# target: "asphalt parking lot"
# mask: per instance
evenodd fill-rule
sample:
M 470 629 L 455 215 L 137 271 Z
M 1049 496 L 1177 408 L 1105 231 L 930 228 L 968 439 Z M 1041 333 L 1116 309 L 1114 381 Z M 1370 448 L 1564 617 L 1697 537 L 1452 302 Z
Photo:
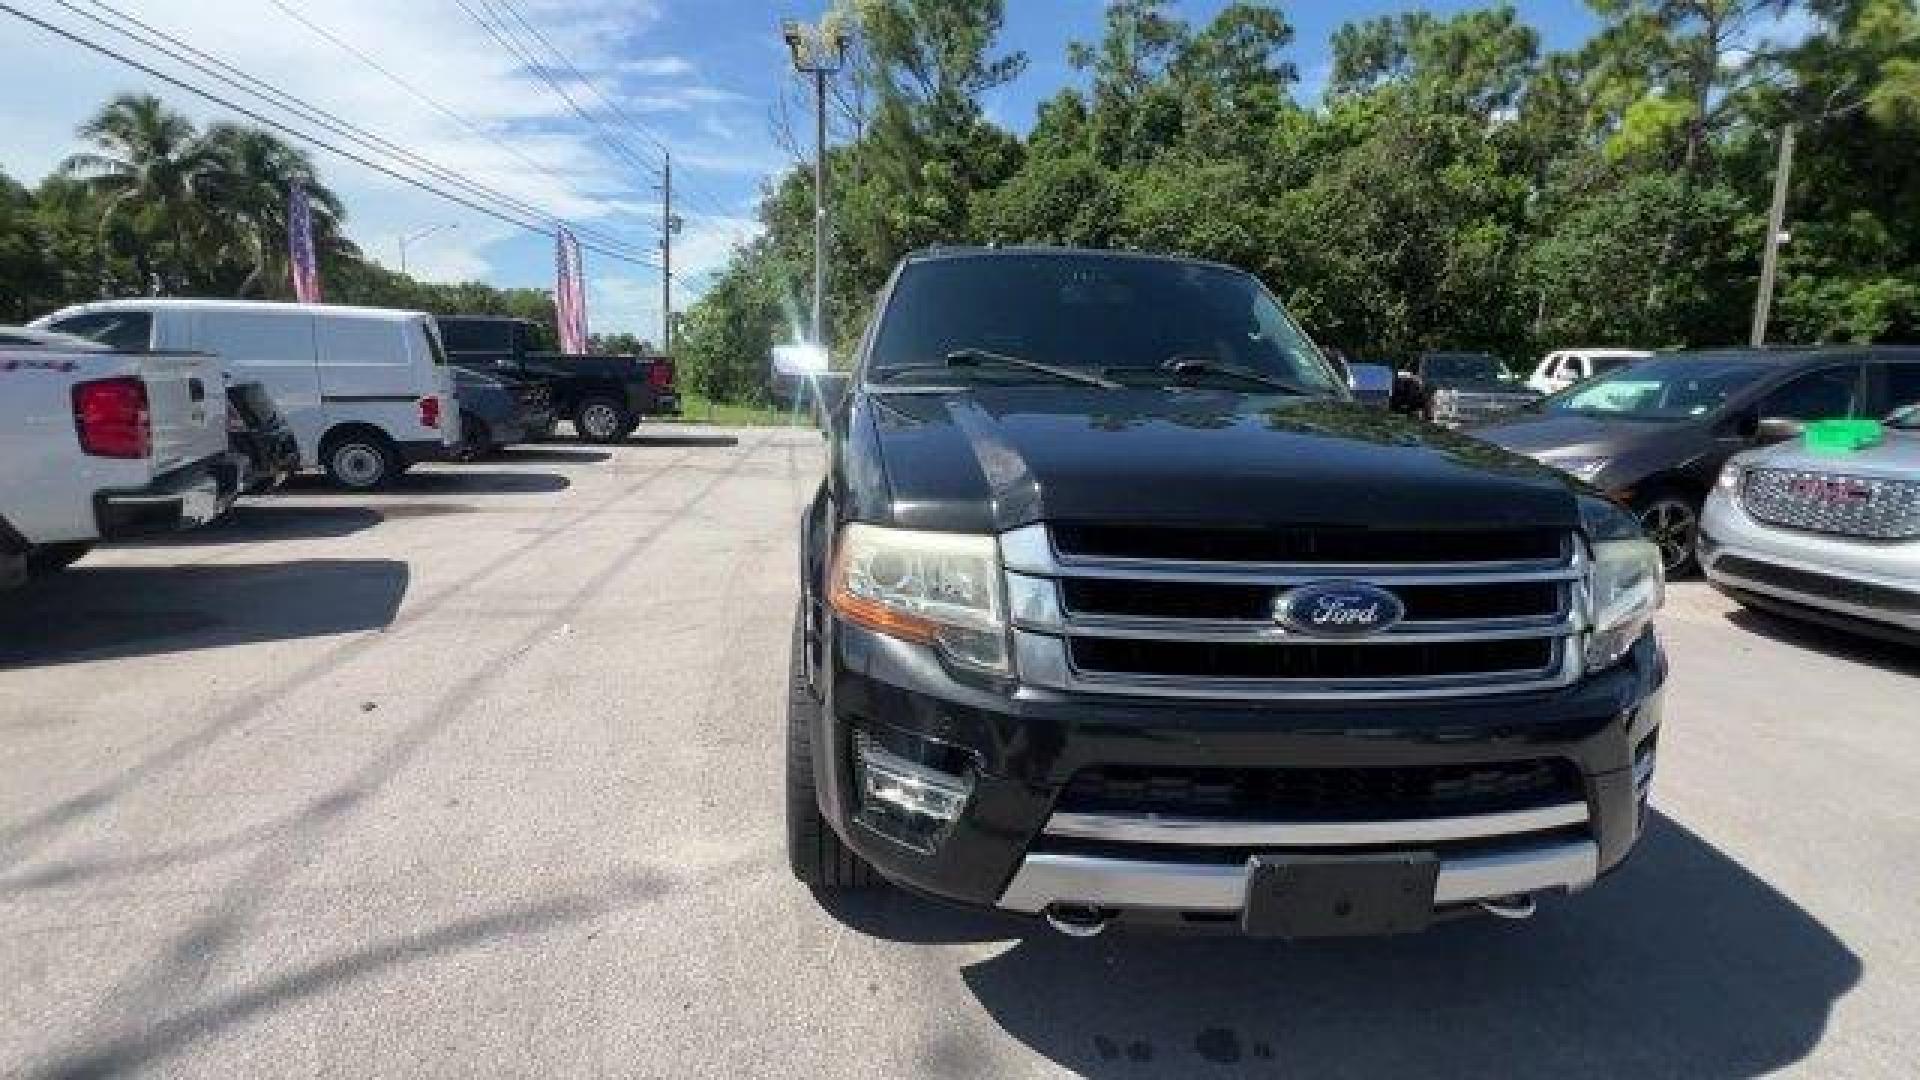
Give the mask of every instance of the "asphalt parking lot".
M 379 497 L 346 497 L 304 482 L 200 533 L 96 553 L 66 575 L 0 601 L 0 1075 L 257 1076 L 1402 1076 L 1913 1076 L 1920 1066 L 1920 655 L 1740 613 L 1696 581 L 1676 584 L 1663 620 L 1674 669 L 1652 833 L 1628 867 L 1584 896 L 1548 904 L 1531 923 L 1460 922 L 1417 938 L 1302 945 L 1133 934 L 1070 941 L 1034 924 L 883 894 L 823 908 L 785 869 L 780 798 L 784 678 L 795 585 L 794 523 L 819 474 L 822 440 L 798 429 L 644 431 L 630 446 L 526 448 L 489 462 L 424 468 Z

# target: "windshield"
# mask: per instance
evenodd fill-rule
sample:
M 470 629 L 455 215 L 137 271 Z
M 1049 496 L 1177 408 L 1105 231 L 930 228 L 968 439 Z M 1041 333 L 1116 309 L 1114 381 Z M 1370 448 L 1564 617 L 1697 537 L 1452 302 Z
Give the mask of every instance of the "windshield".
M 904 269 L 893 290 L 868 362 L 867 377 L 875 383 L 908 378 L 912 372 L 943 381 L 955 378 L 1030 381 L 1043 377 L 1030 369 L 988 364 L 944 371 L 949 355 L 977 349 L 1034 363 L 1104 375 L 1122 383 L 1163 385 L 1174 381 L 1174 361 L 1189 361 L 1183 379 L 1207 378 L 1208 385 L 1263 393 L 1269 386 L 1231 373 L 1229 368 L 1314 393 L 1338 394 L 1339 383 L 1326 361 L 1255 277 L 1235 270 L 1192 262 L 1104 255 L 1015 252 L 917 261 Z
M 1720 409 L 1731 396 L 1756 382 L 1772 365 L 1756 361 L 1665 358 L 1642 361 L 1582 385 L 1549 401 L 1546 407 L 1552 412 L 1660 420 L 1705 416 Z
M 1424 358 L 1420 367 L 1423 377 L 1431 381 L 1469 383 L 1502 383 L 1517 382 L 1519 378 L 1507 370 L 1500 360 L 1488 354 L 1435 354 Z

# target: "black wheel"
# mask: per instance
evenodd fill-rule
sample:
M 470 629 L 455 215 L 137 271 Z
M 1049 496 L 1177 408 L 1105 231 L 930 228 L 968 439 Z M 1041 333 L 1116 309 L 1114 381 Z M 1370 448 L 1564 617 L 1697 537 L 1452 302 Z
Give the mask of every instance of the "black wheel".
M 814 888 L 834 890 L 866 889 L 879 885 L 883 881 L 866 861 L 850 849 L 820 813 L 811 749 L 811 732 L 821 707 L 808 679 L 803 607 L 796 613 L 790 662 L 786 775 L 786 806 L 787 840 L 791 869 L 797 879 Z
M 335 484 L 351 490 L 370 491 L 383 487 L 403 471 L 400 456 L 390 442 L 380 434 L 364 431 L 352 431 L 328 438 L 321 454 L 322 465 Z
M 1698 533 L 1700 512 L 1699 503 L 1684 492 L 1668 488 L 1653 491 L 1636 500 L 1634 509 L 1648 538 L 1659 548 L 1665 572 L 1670 577 L 1680 577 L 1690 572 L 1695 566 L 1695 545 Z
M 29 579 L 45 577 L 59 572 L 67 568 L 91 551 L 93 544 L 76 542 L 46 545 L 33 548 L 26 556 L 26 571 Z
M 624 438 L 632 423 L 632 417 L 621 403 L 609 397 L 596 396 L 583 399 L 575 410 L 574 421 L 577 433 L 584 440 L 597 443 L 614 443 Z
M 468 412 L 462 412 L 462 436 L 469 453 L 476 457 L 492 454 L 498 449 L 494 443 L 490 429 L 482 419 Z

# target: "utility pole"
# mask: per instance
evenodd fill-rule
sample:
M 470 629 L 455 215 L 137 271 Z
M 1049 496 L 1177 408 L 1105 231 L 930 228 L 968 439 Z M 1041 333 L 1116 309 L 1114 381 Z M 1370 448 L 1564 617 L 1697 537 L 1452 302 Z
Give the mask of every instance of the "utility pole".
M 1796 137 L 1796 126 L 1790 122 L 1782 126 L 1761 274 L 1750 335 L 1750 345 L 1756 349 L 1765 345 L 1777 272 L 1779 248 L 1785 236 L 1785 212 Z
M 663 151 L 662 215 L 661 236 L 662 262 L 661 272 L 662 300 L 661 353 L 671 355 L 672 346 L 672 236 L 680 225 L 672 211 L 672 169 L 670 152 Z
M 790 49 L 796 72 L 813 75 L 816 119 L 816 152 L 814 164 L 815 224 L 814 292 L 812 310 L 812 345 L 826 348 L 825 298 L 827 271 L 828 230 L 826 158 L 827 148 L 826 97 L 828 77 L 842 67 L 846 45 L 845 37 L 837 25 L 824 18 L 818 26 L 810 26 L 790 20 L 783 23 L 783 36 Z

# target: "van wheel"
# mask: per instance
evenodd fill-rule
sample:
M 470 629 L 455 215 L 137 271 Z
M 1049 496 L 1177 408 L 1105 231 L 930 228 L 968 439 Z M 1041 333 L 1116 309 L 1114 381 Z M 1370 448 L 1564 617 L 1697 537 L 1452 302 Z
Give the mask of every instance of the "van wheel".
M 620 441 L 629 429 L 630 417 L 626 409 L 613 398 L 595 396 L 584 399 L 575 410 L 574 421 L 577 432 L 582 439 L 598 443 L 612 443 Z
M 67 568 L 90 552 L 93 546 L 89 543 L 77 542 L 46 545 L 33 548 L 26 556 L 26 571 L 29 579 L 42 578 L 59 572 Z
M 807 677 L 804 630 L 805 602 L 795 616 L 789 675 L 788 740 L 786 751 L 786 805 L 787 847 L 793 876 L 810 887 L 837 891 L 873 888 L 883 882 L 872 866 L 847 846 L 819 811 L 810 735 L 821 708 Z
M 399 455 L 383 436 L 358 431 L 331 437 L 322 452 L 323 465 L 334 483 L 347 489 L 366 491 L 375 490 L 385 485 L 401 472 Z

